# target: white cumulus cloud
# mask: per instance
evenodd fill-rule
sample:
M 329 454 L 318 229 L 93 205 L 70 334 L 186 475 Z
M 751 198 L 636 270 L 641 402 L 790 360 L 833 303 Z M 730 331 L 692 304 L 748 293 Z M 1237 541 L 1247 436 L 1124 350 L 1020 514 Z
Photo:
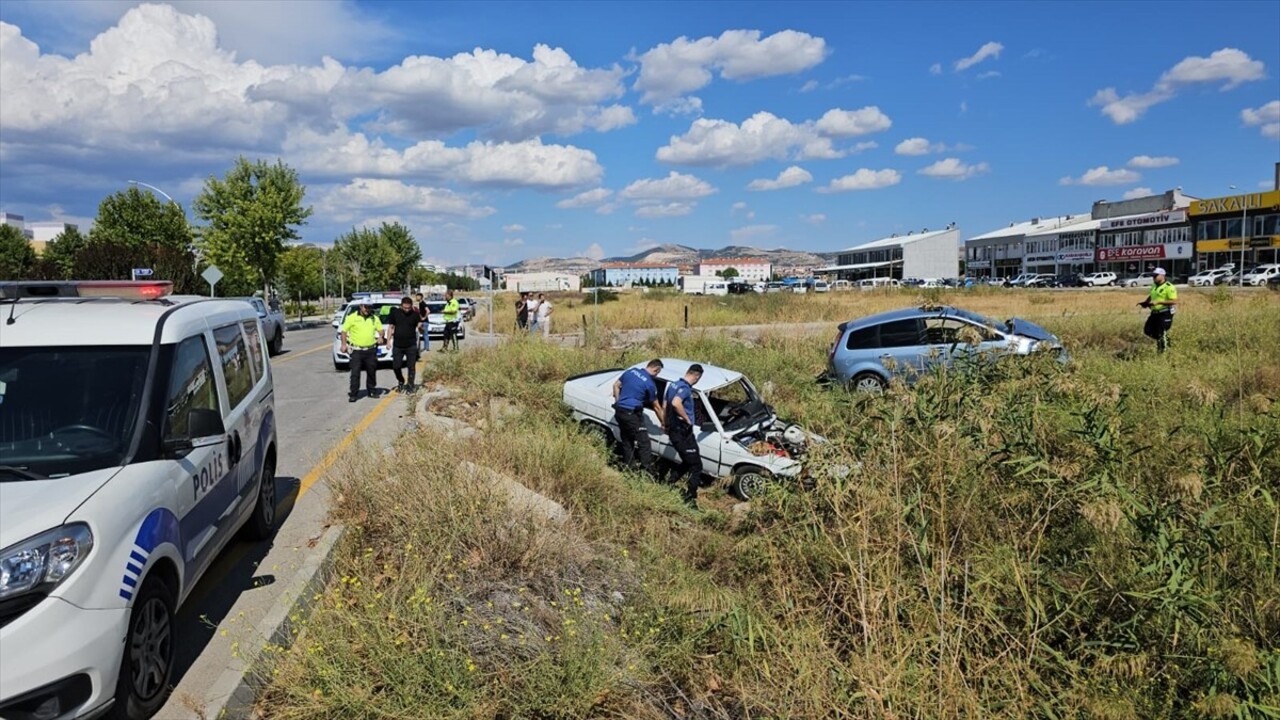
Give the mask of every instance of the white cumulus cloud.
M 961 181 L 989 172 L 989 164 L 985 162 L 970 164 L 965 163 L 956 158 L 947 158 L 938 161 L 918 171 L 921 174 L 929 177 Z
M 1176 157 L 1170 156 L 1155 156 L 1139 155 L 1132 158 L 1128 161 L 1127 165 L 1132 168 L 1149 169 L 1168 167 L 1179 164 L 1180 160 Z
M 941 75 L 943 71 L 942 63 L 934 63 L 929 69 L 930 74 L 935 75 Z
M 1154 194 L 1151 188 L 1145 187 L 1136 187 L 1126 191 L 1123 195 L 1123 199 L 1127 200 L 1132 199 L 1147 197 Z
M 827 53 L 825 40 L 802 32 L 786 29 L 763 38 L 760 30 L 727 30 L 718 37 L 703 37 L 695 40 L 682 36 L 671 42 L 658 45 L 636 57 L 641 69 L 633 87 L 642 93 L 641 102 L 660 106 L 675 101 L 710 84 L 714 69 L 723 79 L 741 81 L 796 73 L 811 68 L 822 62 Z
M 620 191 L 619 196 L 625 199 L 638 202 L 653 202 L 665 200 L 683 200 L 701 198 L 713 194 L 718 191 L 708 183 L 694 176 L 671 171 L 666 177 L 636 180 Z
M 746 188 L 752 191 L 769 191 L 793 187 L 813 181 L 813 175 L 799 166 L 792 166 L 781 171 L 776 179 L 761 178 L 751 181 Z
M 395 208 L 415 215 L 445 215 L 473 218 L 485 217 L 496 212 L 493 207 L 474 206 L 469 198 L 447 189 L 410 185 L 395 179 L 355 178 L 345 185 L 336 187 L 321 195 L 317 210 L 326 212 L 336 220 L 346 222 L 370 210 Z
M 1105 165 L 1089 169 L 1078 178 L 1068 176 L 1060 179 L 1059 184 L 1066 185 L 1102 186 L 1128 184 L 1141 180 L 1140 174 L 1132 170 L 1121 168 L 1111 169 Z
M 877 189 L 892 186 L 901 182 L 901 175 L 897 170 L 891 169 L 874 170 L 863 168 L 852 174 L 833 179 L 827 186 L 818 189 L 818 192 L 829 193 Z
M 1242 120 L 1246 126 L 1258 126 L 1263 136 L 1274 139 L 1280 139 L 1280 100 L 1275 100 L 1255 109 L 1245 108 L 1241 113 Z
M 613 191 L 605 188 L 596 188 L 594 189 L 585 191 L 574 196 L 560 201 L 556 203 L 557 208 L 569 209 L 591 207 L 599 205 L 607 200 L 613 193 Z
M 955 61 L 954 67 L 957 72 L 965 70 L 990 58 L 998 58 L 1004 47 L 1001 43 L 993 41 L 983 44 L 973 55 Z
M 671 164 L 719 167 L 747 165 L 769 159 L 781 160 L 830 159 L 844 156 L 850 151 L 837 148 L 832 139 L 851 137 L 887 129 L 893 122 L 876 107 L 870 106 L 857 110 L 833 109 L 824 114 L 820 120 L 795 123 L 765 111 L 757 112 L 739 125 L 727 120 L 701 118 L 694 121 L 684 135 L 671 137 L 668 144 L 658 149 L 656 155 L 658 160 Z M 859 144 L 854 152 L 867 148 Z
M 525 231 L 526 227 L 520 224 L 511 224 L 502 226 L 503 232 L 510 233 L 516 233 Z
M 895 146 L 895 153 L 900 155 L 913 156 L 925 155 L 932 153 L 942 152 L 946 150 L 946 146 L 941 143 L 931 143 L 926 138 L 918 137 L 914 137 L 903 140 Z
M 804 222 L 815 225 L 819 225 L 825 222 L 828 217 L 822 213 L 812 213 L 814 214 L 802 215 L 799 217 Z
M 671 203 L 649 204 L 643 205 L 637 208 L 634 213 L 636 217 L 645 218 L 660 218 L 682 216 L 690 214 L 694 208 L 694 203 L 676 202 Z
M 593 243 L 584 250 L 582 254 L 583 256 L 593 260 L 602 260 L 605 256 L 605 251 L 599 243 Z
M 1160 76 L 1150 91 L 1120 95 L 1114 87 L 1102 88 L 1088 101 L 1088 105 L 1100 107 L 1102 112 L 1116 124 L 1126 124 L 1134 122 L 1151 107 L 1173 99 L 1182 88 L 1198 84 L 1220 84 L 1223 91 L 1232 89 L 1246 82 L 1262 79 L 1265 75 L 1264 63 L 1235 48 L 1224 48 L 1211 53 L 1208 57 L 1188 56 Z

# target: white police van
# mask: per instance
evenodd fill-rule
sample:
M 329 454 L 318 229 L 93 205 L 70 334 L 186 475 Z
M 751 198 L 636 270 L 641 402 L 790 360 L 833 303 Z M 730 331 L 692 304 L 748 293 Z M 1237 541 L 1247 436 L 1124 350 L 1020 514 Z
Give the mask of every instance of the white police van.
M 272 534 L 276 512 L 275 472 L 277 452 L 272 376 L 261 326 L 255 310 L 247 302 L 170 297 L 168 282 L 0 283 L 0 718 L 149 717 L 165 703 L 173 678 L 175 613 L 215 557 L 239 530 L 259 540 Z

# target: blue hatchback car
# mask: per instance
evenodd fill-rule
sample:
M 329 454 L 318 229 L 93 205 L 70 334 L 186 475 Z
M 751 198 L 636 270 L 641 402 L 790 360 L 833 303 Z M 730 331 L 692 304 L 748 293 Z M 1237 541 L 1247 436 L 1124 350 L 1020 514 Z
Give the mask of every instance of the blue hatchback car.
M 1003 323 L 963 309 L 947 306 L 923 306 L 890 311 L 843 323 L 829 352 L 827 378 L 860 391 L 879 392 L 886 388 L 894 375 L 909 383 L 919 375 L 938 365 L 949 366 L 960 359 L 974 354 L 1005 355 L 1024 355 L 1041 350 L 1056 350 L 1065 361 L 1066 355 L 1058 338 L 1040 326 L 1015 318 Z

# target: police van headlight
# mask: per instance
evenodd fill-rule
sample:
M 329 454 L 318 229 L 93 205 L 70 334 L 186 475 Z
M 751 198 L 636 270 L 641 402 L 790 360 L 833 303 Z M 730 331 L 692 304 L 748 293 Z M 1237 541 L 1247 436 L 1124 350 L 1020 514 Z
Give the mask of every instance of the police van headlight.
M 86 559 L 93 547 L 93 536 L 88 526 L 81 522 L 60 527 L 33 537 L 0 551 L 0 600 L 34 590 L 51 590 L 72 574 Z

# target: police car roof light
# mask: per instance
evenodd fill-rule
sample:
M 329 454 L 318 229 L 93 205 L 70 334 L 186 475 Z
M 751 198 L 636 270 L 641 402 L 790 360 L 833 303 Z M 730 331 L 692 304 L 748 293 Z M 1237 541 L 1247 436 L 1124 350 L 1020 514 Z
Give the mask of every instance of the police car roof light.
M 78 281 L 74 283 L 80 297 L 113 297 L 125 299 L 153 300 L 165 297 L 173 293 L 173 283 L 169 281 Z

